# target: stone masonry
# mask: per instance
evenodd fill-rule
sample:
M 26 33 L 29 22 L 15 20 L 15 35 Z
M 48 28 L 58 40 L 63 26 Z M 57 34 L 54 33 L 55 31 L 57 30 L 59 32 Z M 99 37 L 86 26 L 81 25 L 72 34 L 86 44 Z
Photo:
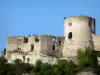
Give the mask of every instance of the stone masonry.
M 61 48 L 62 50 L 64 39 L 64 37 L 60 36 L 44 35 L 35 35 L 31 36 L 11 36 L 7 37 L 7 48 L 6 46 L 7 50 L 5 58 L 6 57 L 9 61 L 10 62 L 14 62 L 12 61 L 18 58 L 26 62 L 35 63 L 35 61 L 39 59 L 43 61 L 43 62 L 50 61 L 48 62 L 53 62 L 55 59 L 55 62 L 57 58 L 61 57 L 62 53 Z
M 70 16 L 72 17 L 64 18 L 64 36 L 60 36 L 46 35 L 38 35 L 22 36 L 9 36 L 7 37 L 6 48 L 6 53 L 5 57 L 7 58 L 10 63 L 14 61 L 16 59 L 20 59 L 25 62 L 28 62 L 33 64 L 38 60 L 42 60 L 42 62 L 54 63 L 59 59 L 75 60 L 75 58 L 77 54 L 77 51 L 80 47 L 83 51 L 86 48 L 90 47 L 92 49 L 96 50 L 100 50 L 100 43 L 99 45 L 100 40 L 100 36 L 95 34 L 95 19 L 87 16 Z

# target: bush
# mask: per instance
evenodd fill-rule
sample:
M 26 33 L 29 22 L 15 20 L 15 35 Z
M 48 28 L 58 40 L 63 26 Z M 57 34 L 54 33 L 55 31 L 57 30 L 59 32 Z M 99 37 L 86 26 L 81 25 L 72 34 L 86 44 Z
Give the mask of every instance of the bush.
M 95 68 L 96 67 L 98 62 L 97 61 L 97 55 L 95 51 L 90 49 L 91 48 L 88 48 L 84 51 L 83 52 L 80 48 L 77 53 L 78 57 L 77 55 L 78 63 L 79 67 L 82 69 L 86 67 L 91 67 Z
M 0 58 L 0 75 L 7 75 L 6 72 L 7 68 L 6 70 L 7 65 L 7 61 L 3 56 L 1 57 Z
M 42 64 L 41 60 L 37 60 L 34 67 L 33 72 L 38 73 L 41 69 Z
M 6 54 L 6 48 L 4 48 L 3 52 L 3 56 L 7 55 Z

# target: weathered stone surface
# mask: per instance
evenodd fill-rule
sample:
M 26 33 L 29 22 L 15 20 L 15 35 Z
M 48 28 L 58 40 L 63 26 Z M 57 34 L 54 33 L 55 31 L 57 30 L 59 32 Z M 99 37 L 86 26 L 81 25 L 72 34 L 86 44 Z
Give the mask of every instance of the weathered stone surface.
M 80 48 L 84 50 L 84 52 L 86 47 L 90 47 L 91 49 L 100 50 L 100 36 L 96 35 L 95 32 L 95 19 L 87 16 L 71 16 L 71 17 L 64 19 L 64 36 L 60 36 L 44 35 L 38 35 L 22 36 L 8 36 L 7 38 L 6 47 L 7 51 L 5 56 L 8 60 L 9 62 L 13 62 L 15 59 L 20 58 L 22 61 L 32 63 L 34 64 L 37 61 L 35 60 L 41 59 L 43 63 L 44 62 L 48 62 L 52 63 L 56 61 L 57 61 L 58 58 L 64 58 L 68 60 L 72 60 L 76 61 L 77 50 Z
M 89 25 L 89 23 L 90 17 L 86 16 L 71 16 L 73 17 L 66 18 L 64 21 L 64 34 L 65 38 L 63 52 L 63 57 L 68 58 L 69 59 L 70 57 L 70 60 L 77 55 L 77 50 L 80 48 L 85 51 L 85 48 L 91 47 L 89 48 L 93 49 L 92 34 L 94 31 L 94 27 L 93 29 L 90 27 L 94 26 L 94 24 L 92 25 L 93 24 Z M 92 20 L 94 19 L 92 18 L 91 18 Z M 71 34 L 71 38 L 70 36 Z
M 43 61 L 41 62 L 47 62 L 52 63 L 56 61 L 59 56 L 60 58 L 62 54 L 62 50 L 64 39 L 65 38 L 60 36 L 44 35 L 36 35 L 32 36 L 11 36 L 7 38 L 7 52 L 5 57 L 8 59 L 8 62 L 13 62 L 13 60 L 18 59 L 18 58 L 25 62 L 28 62 L 29 59 L 29 63 L 35 64 L 34 63 L 37 61 L 35 60 L 39 60 L 39 59 Z M 27 38 L 26 42 L 25 43 L 25 38 Z M 37 37 L 37 42 L 36 40 Z M 53 47 L 54 45 L 54 49 Z

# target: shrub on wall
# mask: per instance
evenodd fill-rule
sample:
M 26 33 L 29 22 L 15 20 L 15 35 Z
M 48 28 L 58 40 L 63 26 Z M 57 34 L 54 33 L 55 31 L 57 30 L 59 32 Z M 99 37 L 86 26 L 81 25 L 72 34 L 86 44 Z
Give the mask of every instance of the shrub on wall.
M 96 67 L 98 62 L 97 59 L 97 55 L 95 51 L 90 49 L 91 48 L 88 48 L 84 51 L 80 49 L 78 50 L 77 54 L 78 64 L 80 68 L 91 67 L 95 68 Z

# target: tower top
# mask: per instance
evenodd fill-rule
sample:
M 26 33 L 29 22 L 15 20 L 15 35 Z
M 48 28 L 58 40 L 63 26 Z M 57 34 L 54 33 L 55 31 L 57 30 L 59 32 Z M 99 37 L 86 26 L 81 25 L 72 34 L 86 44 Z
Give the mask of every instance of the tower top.
M 74 18 L 72 17 L 77 18 L 82 18 L 80 17 L 85 18 L 90 18 L 95 19 L 92 17 L 90 17 L 86 15 L 83 15 L 75 16 L 72 15 L 68 17 L 64 17 L 64 20 L 70 18 Z

